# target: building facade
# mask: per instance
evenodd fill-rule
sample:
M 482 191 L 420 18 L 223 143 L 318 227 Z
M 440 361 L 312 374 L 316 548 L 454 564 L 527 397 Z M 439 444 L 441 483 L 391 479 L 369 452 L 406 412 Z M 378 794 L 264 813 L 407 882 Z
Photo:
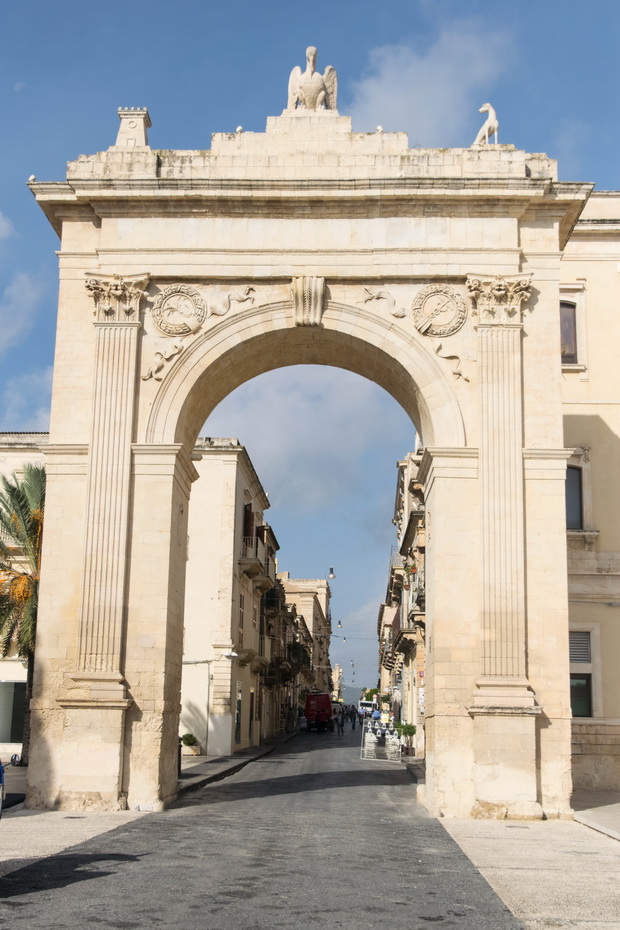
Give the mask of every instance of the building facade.
M 273 719 L 276 712 L 260 673 L 271 660 L 271 640 L 265 634 L 265 594 L 275 586 L 277 541 L 271 528 L 263 519 L 269 502 L 245 448 L 235 439 L 204 438 L 196 443 L 192 459 L 199 476 L 193 488 L 188 524 L 188 543 L 185 599 L 180 731 L 193 733 L 205 755 L 226 755 L 257 744 L 278 725 Z
M 562 257 L 560 289 L 562 394 L 564 411 L 564 441 L 570 455 L 567 470 L 567 534 L 570 670 L 573 750 L 573 778 L 576 786 L 620 789 L 620 677 L 617 670 L 620 653 L 620 496 L 618 478 L 620 471 L 620 379 L 615 350 L 620 334 L 620 273 L 620 192 L 593 192 L 573 230 Z

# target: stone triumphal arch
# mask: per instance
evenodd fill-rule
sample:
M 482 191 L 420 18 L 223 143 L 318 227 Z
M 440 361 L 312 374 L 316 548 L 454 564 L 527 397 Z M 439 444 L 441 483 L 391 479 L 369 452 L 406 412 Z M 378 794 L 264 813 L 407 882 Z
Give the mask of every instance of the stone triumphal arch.
M 243 381 L 273 368 L 308 362 L 344 367 L 378 382 L 404 407 L 422 436 L 427 509 L 427 804 L 447 815 L 539 817 L 567 814 L 570 789 L 570 733 L 564 495 L 566 453 L 562 440 L 559 351 L 559 265 L 562 246 L 590 191 L 584 184 L 558 183 L 553 160 L 484 141 L 467 149 L 410 149 L 403 133 L 352 133 L 349 118 L 337 114 L 334 69 L 318 74 L 310 53 L 306 70 L 292 72 L 287 110 L 268 120 L 266 133 L 216 133 L 207 151 L 155 151 L 148 146 L 148 111 L 121 108 L 118 139 L 107 151 L 69 163 L 66 182 L 32 184 L 33 193 L 61 238 L 58 334 L 49 447 L 47 451 L 48 485 L 28 804 L 66 809 L 160 808 L 175 798 L 187 511 L 195 470 L 190 455 L 200 427 L 216 404 Z

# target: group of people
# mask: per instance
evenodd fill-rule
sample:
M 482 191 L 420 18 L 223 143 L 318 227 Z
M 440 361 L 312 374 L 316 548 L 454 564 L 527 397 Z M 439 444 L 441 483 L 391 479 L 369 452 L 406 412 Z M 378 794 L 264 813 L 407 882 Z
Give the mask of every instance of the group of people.
M 334 711 L 334 718 L 338 734 L 341 735 L 344 733 L 344 727 L 346 722 L 350 722 L 352 729 L 355 729 L 358 716 L 357 708 L 353 705 L 349 705 L 339 704 Z

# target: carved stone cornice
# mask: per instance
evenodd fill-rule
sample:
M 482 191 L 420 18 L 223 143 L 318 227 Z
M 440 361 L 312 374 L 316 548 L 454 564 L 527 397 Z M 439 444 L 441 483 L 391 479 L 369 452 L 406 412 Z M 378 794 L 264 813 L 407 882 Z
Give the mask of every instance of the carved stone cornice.
M 321 325 L 321 319 L 324 307 L 325 279 L 321 277 L 304 277 L 293 277 L 291 288 L 295 326 L 317 326 Z
M 531 274 L 504 276 L 486 276 L 468 275 L 467 284 L 473 314 L 479 316 L 480 323 L 501 325 L 522 323 L 522 305 L 529 298 L 531 291 Z
M 149 298 L 145 289 L 150 278 L 149 274 L 122 276 L 117 274 L 107 275 L 100 274 L 96 275 L 87 274 L 85 284 L 86 289 L 94 301 L 94 312 L 97 322 L 120 323 L 134 323 L 139 322 L 141 300 Z

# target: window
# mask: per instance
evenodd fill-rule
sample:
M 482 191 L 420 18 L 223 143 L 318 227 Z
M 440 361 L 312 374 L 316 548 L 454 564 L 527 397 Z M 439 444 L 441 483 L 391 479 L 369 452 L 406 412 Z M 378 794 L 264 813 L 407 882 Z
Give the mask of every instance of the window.
M 592 676 L 589 672 L 582 675 L 571 673 L 570 678 L 570 689 L 571 709 L 573 717 L 592 717 Z
M 570 689 L 571 709 L 574 717 L 592 717 L 592 683 L 591 664 L 592 656 L 590 631 L 582 630 L 569 632 L 569 655 L 571 667 L 570 680 Z
M 243 641 L 244 619 L 244 605 L 245 599 L 243 594 L 240 594 L 239 603 L 239 632 L 238 643 L 239 647 L 243 648 Z
M 572 530 L 581 530 L 584 528 L 583 521 L 583 503 L 582 480 L 582 471 L 581 467 L 569 465 L 567 468 L 566 481 L 566 519 L 567 529 Z
M 577 312 L 576 304 L 564 300 L 560 304 L 561 353 L 562 364 L 577 364 L 578 360 L 577 353 Z
M 598 623 L 583 623 L 580 629 L 571 629 L 569 633 L 570 683 L 570 694 L 572 717 L 587 718 L 601 716 L 602 711 L 601 679 L 599 642 L 600 634 Z
M 586 280 L 579 278 L 571 282 L 560 283 L 559 289 L 560 295 L 560 325 L 561 359 L 562 370 L 566 373 L 571 372 L 571 377 L 577 375 L 580 380 L 588 380 L 586 301 Z
M 13 743 L 22 742 L 25 707 L 25 698 L 26 684 L 22 682 L 0 682 L 0 742 Z

